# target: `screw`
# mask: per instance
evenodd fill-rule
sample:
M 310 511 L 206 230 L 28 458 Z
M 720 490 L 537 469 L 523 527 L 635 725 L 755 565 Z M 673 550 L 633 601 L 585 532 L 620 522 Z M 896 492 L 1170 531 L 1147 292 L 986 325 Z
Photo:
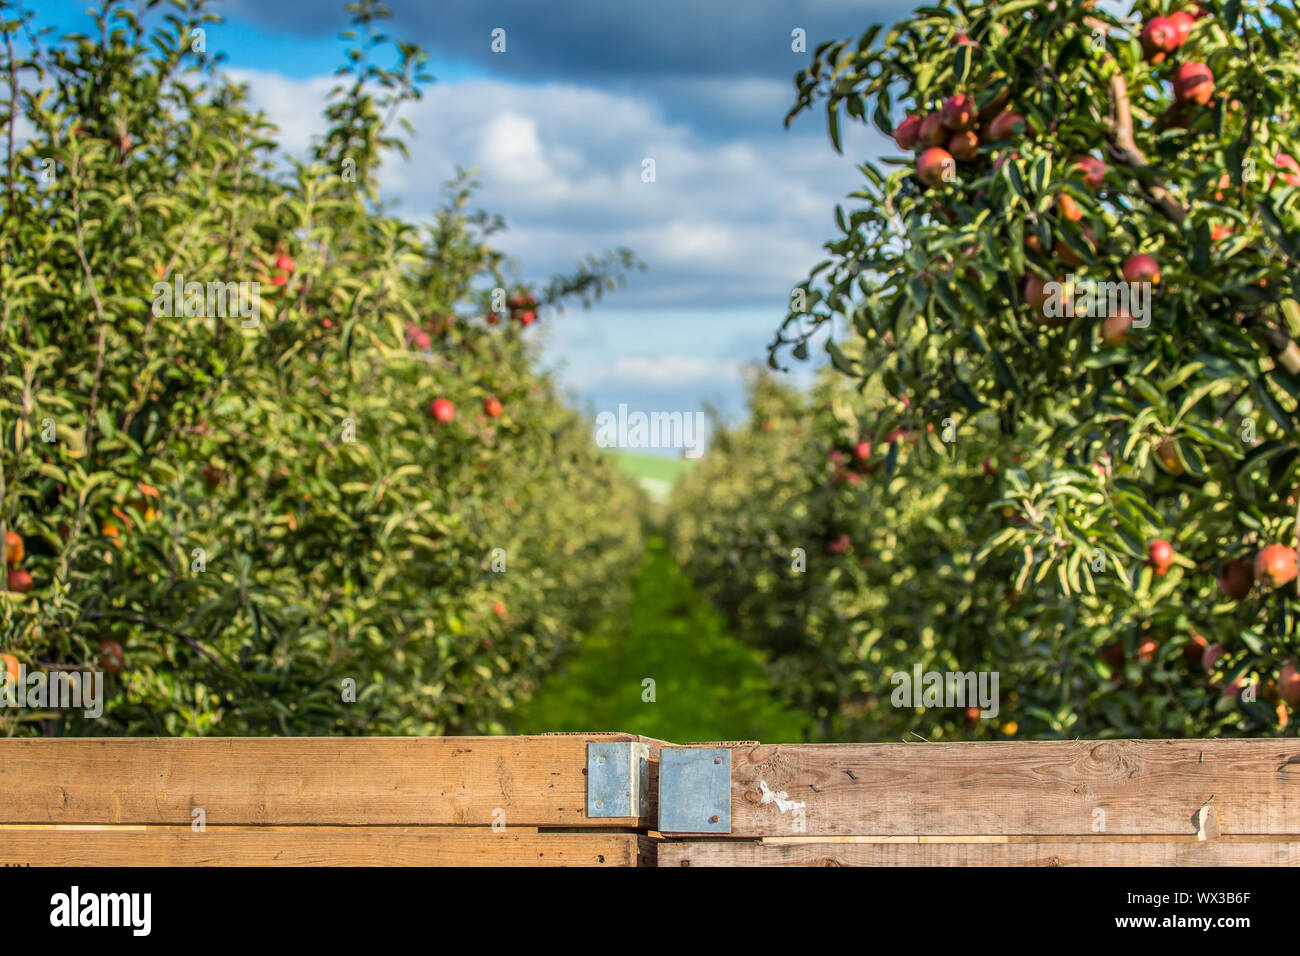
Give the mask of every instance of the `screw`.
M 722 757 L 715 757 L 714 762 L 715 765 L 720 765 L 722 761 Z
M 596 807 L 599 809 L 603 809 L 604 804 L 603 800 L 599 799 L 596 802 Z
M 715 814 L 715 815 L 711 816 L 709 822 L 717 824 L 720 820 L 720 816 Z

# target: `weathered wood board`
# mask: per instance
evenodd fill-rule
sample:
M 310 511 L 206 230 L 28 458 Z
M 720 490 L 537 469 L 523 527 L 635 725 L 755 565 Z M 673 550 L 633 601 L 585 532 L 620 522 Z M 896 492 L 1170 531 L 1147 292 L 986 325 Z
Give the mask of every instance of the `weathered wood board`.
M 826 842 L 772 843 L 742 840 L 662 843 L 657 850 L 659 867 L 776 866 L 1055 866 L 1300 866 L 1300 840 L 1238 840 L 1227 838 L 1201 841 L 1168 839 L 1133 841 L 1079 838 L 1072 840 L 1039 840 L 999 843 L 947 842 Z
M 535 866 L 630 867 L 653 864 L 653 847 L 647 838 L 638 834 L 597 832 L 565 833 L 494 831 L 488 827 L 209 827 L 201 833 L 186 827 L 149 828 L 105 827 L 90 829 L 0 828 L 0 861 L 1 865 L 62 866 L 448 866 L 528 867 Z
M 586 813 L 586 748 L 588 741 L 638 741 L 633 734 L 581 734 L 522 737 L 374 738 L 16 738 L 0 740 L 0 823 L 89 823 L 190 825 L 200 809 L 208 826 L 322 824 L 371 825 L 484 825 L 570 827 L 648 827 L 655 820 L 654 789 L 648 814 L 643 817 L 588 819 Z M 649 740 L 652 766 L 661 742 Z
M 732 749 L 731 837 L 944 834 L 1047 834 L 1088 836 L 1131 834 L 1195 835 L 1202 826 L 1224 834 L 1300 834 L 1300 741 L 1284 739 L 1252 740 L 1147 740 L 743 746 Z

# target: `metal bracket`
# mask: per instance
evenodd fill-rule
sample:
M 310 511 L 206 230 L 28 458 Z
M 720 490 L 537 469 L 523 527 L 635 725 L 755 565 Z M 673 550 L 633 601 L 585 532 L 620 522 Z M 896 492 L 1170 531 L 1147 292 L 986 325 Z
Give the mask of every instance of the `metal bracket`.
M 587 818 L 626 818 L 647 816 L 649 811 L 649 746 L 643 742 L 589 742 L 587 746 Z
M 727 748 L 692 747 L 680 748 L 664 748 L 660 749 L 659 774 L 659 831 L 663 833 L 731 833 L 731 750 Z

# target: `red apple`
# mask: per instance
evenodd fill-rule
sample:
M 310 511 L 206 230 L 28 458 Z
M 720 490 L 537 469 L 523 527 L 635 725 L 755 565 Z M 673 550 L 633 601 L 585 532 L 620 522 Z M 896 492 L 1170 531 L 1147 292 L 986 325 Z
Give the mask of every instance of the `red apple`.
M 1121 309 L 1115 314 L 1104 319 L 1102 325 L 1102 339 L 1107 346 L 1118 347 L 1126 344 L 1129 332 L 1134 321 L 1132 316 L 1125 310 Z
M 1215 89 L 1213 72 L 1203 63 L 1182 63 L 1174 70 L 1173 83 L 1175 100 L 1179 103 L 1193 103 L 1204 106 L 1210 102 Z
M 431 415 L 438 423 L 449 423 L 455 418 L 455 407 L 452 402 L 444 398 L 440 398 L 433 401 L 431 405 Z
M 1029 127 L 1023 115 L 1014 111 L 1008 111 L 1000 114 L 992 120 L 987 129 L 988 141 L 1001 141 L 1029 131 Z
M 1280 170 L 1288 170 L 1292 171 L 1281 176 L 1282 180 L 1289 186 L 1300 186 L 1300 163 L 1289 154 L 1279 153 L 1274 160 L 1276 167 Z M 1277 179 L 1275 175 L 1269 185 L 1270 190 Z
M 947 151 L 938 147 L 932 147 L 922 151 L 917 160 L 917 177 L 923 183 L 929 186 L 937 186 L 947 178 L 955 174 L 955 158 Z
M 1254 571 L 1250 561 L 1242 559 L 1233 559 L 1223 563 L 1217 582 L 1219 589 L 1224 596 L 1234 600 L 1238 600 L 1246 596 L 1252 588 L 1254 583 Z
M 1075 165 L 1083 170 L 1083 179 L 1088 188 L 1095 193 L 1102 186 L 1107 168 L 1105 162 L 1092 156 L 1084 156 L 1077 160 Z
M 283 286 L 287 284 L 290 278 L 284 273 L 276 273 L 271 280 L 273 285 L 278 286 Z
M 824 548 L 826 554 L 834 556 L 840 556 L 846 554 L 851 545 L 851 540 L 848 534 L 841 534 L 836 537 L 827 541 Z
M 495 615 L 499 617 L 504 617 L 507 612 L 506 606 L 502 601 L 497 601 L 492 605 L 492 610 Z
M 276 268 L 286 272 L 290 272 L 294 271 L 295 263 L 293 259 L 286 255 L 282 254 L 277 259 L 275 264 Z
M 1180 47 L 1186 42 L 1196 19 L 1192 14 L 1186 11 L 1177 11 L 1167 18 L 1174 27 L 1176 40 L 1175 48 Z
M 1221 658 L 1227 653 L 1227 647 L 1222 643 L 1215 643 L 1207 646 L 1201 657 L 1201 663 L 1203 668 L 1208 672 L 1212 672 Z
M 1262 549 L 1256 557 L 1254 568 L 1255 577 L 1263 584 L 1275 588 L 1282 586 L 1294 580 L 1297 575 L 1297 555 L 1295 549 L 1281 544 L 1273 544 Z
M 1148 663 L 1154 660 L 1156 655 L 1158 645 L 1156 641 L 1148 635 L 1143 635 L 1140 640 L 1137 649 L 1136 655 L 1138 660 L 1144 663 Z
M 1148 558 L 1156 576 L 1163 576 L 1172 565 L 1175 552 L 1170 544 L 1162 539 L 1156 539 L 1148 544 Z
M 118 674 L 125 667 L 125 657 L 123 649 L 118 642 L 111 640 L 102 640 L 99 646 L 98 662 L 102 670 L 111 674 Z
M 919 129 L 919 141 L 928 146 L 939 146 L 946 142 L 949 134 L 943 123 L 942 113 L 935 111 L 925 117 Z
M 10 568 L 8 572 L 7 585 L 9 591 L 26 594 L 31 591 L 34 585 L 31 576 L 27 570 L 20 568 Z
M 1074 222 L 1080 221 L 1083 217 L 1083 213 L 1079 208 L 1077 204 L 1072 197 L 1066 194 L 1062 194 L 1058 197 L 1057 204 L 1057 210 L 1059 215 L 1065 219 Z
M 979 144 L 978 136 L 972 131 L 967 130 L 954 133 L 948 141 L 948 150 L 956 160 L 965 162 L 975 159 L 978 154 Z
M 1208 646 L 1207 640 L 1201 635 L 1193 632 L 1188 642 L 1182 646 L 1182 654 L 1186 663 L 1190 666 L 1199 663 L 1202 659 L 1204 652 Z
M 503 412 L 503 404 L 496 396 L 487 397 L 483 402 L 483 408 L 485 413 L 491 418 L 498 418 Z
M 966 94 L 957 94 L 946 99 L 941 108 L 941 112 L 943 123 L 949 130 L 960 131 L 968 130 L 975 122 L 977 114 L 976 102 L 973 97 Z
M 1157 16 L 1146 23 L 1142 31 L 1140 39 L 1144 55 L 1149 62 L 1158 64 L 1164 61 L 1166 54 L 1174 51 L 1179 45 L 1179 27 L 1168 18 Z
M 1033 272 L 1024 277 L 1021 293 L 1028 304 L 1035 312 L 1043 312 L 1047 306 L 1050 295 L 1047 290 L 1048 280 Z
M 25 547 L 23 538 L 12 530 L 6 532 L 5 541 L 6 563 L 10 565 L 16 565 L 22 562 L 25 555 Z
M 526 310 L 520 314 L 519 318 L 522 325 L 527 326 L 532 324 L 536 319 L 536 314 L 531 310 Z
M 207 464 L 202 470 L 202 475 L 205 486 L 209 491 L 213 491 L 220 486 L 225 476 L 224 470 L 211 464 Z
M 1058 259 L 1069 266 L 1081 266 L 1085 261 L 1072 247 L 1065 243 L 1063 239 L 1058 238 L 1054 244 L 1054 251 Z M 1095 235 L 1092 226 L 1086 223 L 1081 226 L 1081 231 L 1085 242 L 1088 247 L 1095 250 Z
M 865 461 L 870 458 L 872 450 L 872 442 L 864 440 L 859 442 L 855 447 L 854 452 L 854 457 L 860 461 Z
M 1155 452 L 1157 458 L 1167 471 L 1176 476 L 1182 475 L 1186 470 L 1182 460 L 1177 442 L 1171 438 L 1165 438 L 1156 445 Z
M 408 323 L 406 329 L 406 339 L 409 345 L 419 350 L 429 350 L 431 347 L 431 338 L 428 332 L 413 323 Z
M 1300 672 L 1293 661 L 1287 660 L 1281 665 L 1278 675 L 1278 691 L 1283 700 L 1293 708 L 1300 707 Z
M 1123 277 L 1129 283 L 1146 282 L 1159 285 L 1161 274 L 1159 266 L 1154 258 L 1146 254 L 1137 254 L 1126 260 L 1123 266 Z
M 922 122 L 921 118 L 913 115 L 907 117 L 895 127 L 893 134 L 896 143 L 901 149 L 910 150 L 915 146 L 919 139 Z

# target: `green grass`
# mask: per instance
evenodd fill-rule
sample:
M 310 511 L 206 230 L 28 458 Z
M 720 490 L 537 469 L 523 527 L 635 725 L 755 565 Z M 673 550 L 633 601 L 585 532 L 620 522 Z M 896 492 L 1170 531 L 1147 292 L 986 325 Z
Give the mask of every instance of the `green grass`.
M 672 458 L 616 452 L 615 456 L 619 468 L 638 481 L 641 486 L 652 500 L 659 503 L 666 501 L 672 484 L 692 467 L 694 461 L 678 457 Z
M 764 672 L 762 656 L 727 634 L 721 617 L 702 599 L 669 556 L 661 539 L 651 537 L 635 585 L 635 599 L 626 619 L 608 620 L 585 640 L 579 652 L 546 681 L 532 700 L 521 704 L 516 719 L 516 732 L 525 734 L 552 731 L 618 731 L 640 734 L 678 743 L 709 740 L 754 739 L 769 743 L 804 741 L 807 718 L 779 705 Z M 642 701 L 646 678 L 655 680 L 655 702 Z
M 679 457 L 660 457 L 619 452 L 616 455 L 619 465 L 625 472 L 636 478 L 648 478 L 659 481 L 674 482 L 688 471 L 695 464 L 692 460 Z

